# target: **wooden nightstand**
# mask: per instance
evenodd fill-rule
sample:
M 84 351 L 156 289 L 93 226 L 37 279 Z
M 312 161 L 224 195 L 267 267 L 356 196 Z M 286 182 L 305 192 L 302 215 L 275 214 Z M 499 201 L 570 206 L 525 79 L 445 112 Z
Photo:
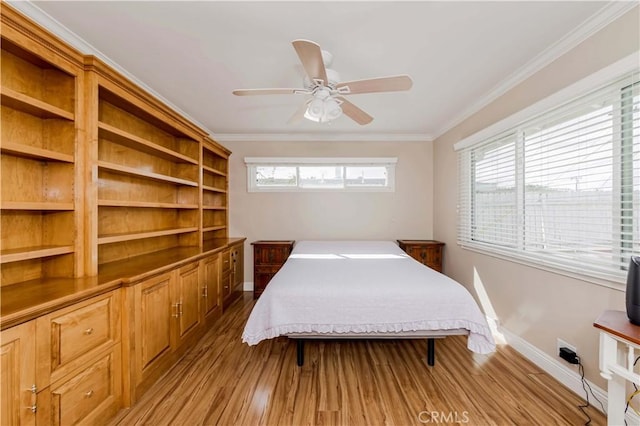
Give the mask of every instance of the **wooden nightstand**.
M 254 299 L 258 298 L 262 293 L 273 276 L 275 275 L 285 262 L 293 249 L 294 241 L 289 240 L 283 241 L 256 241 L 252 243 L 254 250 Z
M 442 251 L 445 244 L 441 242 L 433 240 L 397 240 L 399 247 L 416 260 L 433 269 L 439 272 L 442 272 Z

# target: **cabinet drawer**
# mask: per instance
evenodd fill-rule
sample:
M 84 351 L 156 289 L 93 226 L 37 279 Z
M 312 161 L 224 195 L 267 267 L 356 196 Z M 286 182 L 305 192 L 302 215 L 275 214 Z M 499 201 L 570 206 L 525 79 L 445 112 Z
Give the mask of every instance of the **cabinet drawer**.
M 441 247 L 416 247 L 407 248 L 410 256 L 424 264 L 441 264 Z
M 105 344 L 112 344 L 118 337 L 116 327 L 115 313 L 117 308 L 115 304 L 115 296 L 108 296 L 95 301 L 83 304 L 74 309 L 64 310 L 59 314 L 54 314 L 50 320 L 51 352 L 51 372 L 64 365 L 68 364 L 85 354 Z
M 230 270 L 231 262 L 231 257 L 230 250 L 224 250 L 221 254 L 221 270 L 224 272 Z
M 70 425 L 80 423 L 87 423 L 100 422 L 114 414 L 120 406 L 121 384 L 119 377 L 121 376 L 120 345 L 116 345 L 113 350 L 99 357 L 87 367 L 72 376 L 65 378 L 51 385 L 51 396 L 50 405 L 47 409 L 51 416 L 51 425 Z
M 254 261 L 255 265 L 280 265 L 284 263 L 287 259 L 290 253 L 290 246 L 266 246 L 264 247 L 256 247 L 254 253 Z
M 224 271 L 221 275 L 221 288 L 222 298 L 224 299 L 231 294 L 231 275 L 229 271 Z

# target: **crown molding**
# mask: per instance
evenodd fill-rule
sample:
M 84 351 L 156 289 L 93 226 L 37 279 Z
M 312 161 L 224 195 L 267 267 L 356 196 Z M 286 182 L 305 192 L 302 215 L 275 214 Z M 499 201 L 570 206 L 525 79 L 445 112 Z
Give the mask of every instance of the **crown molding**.
M 224 143 L 225 142 L 429 142 L 433 141 L 433 137 L 428 134 L 406 134 L 394 133 L 390 134 L 380 133 L 282 133 L 252 133 L 248 134 L 232 133 L 216 133 L 212 135 L 216 141 Z
M 30 1 L 20 0 L 4 0 L 14 8 L 76 49 L 85 55 L 93 55 L 136 85 L 197 126 L 206 132 L 210 134 L 212 133 L 210 129 L 171 102 L 121 66 L 99 50 L 76 34 L 50 15 Z
M 502 81 L 490 91 L 435 132 L 434 139 L 438 138 L 476 113 L 504 94 L 571 50 L 590 37 L 638 5 L 638 1 L 613 1 L 603 7 L 580 25 L 536 56 L 514 73 Z

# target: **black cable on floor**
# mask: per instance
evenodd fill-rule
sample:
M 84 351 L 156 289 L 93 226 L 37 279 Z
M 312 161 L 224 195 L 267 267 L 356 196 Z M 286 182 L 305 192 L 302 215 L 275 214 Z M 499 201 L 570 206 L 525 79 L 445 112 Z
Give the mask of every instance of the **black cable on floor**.
M 606 412 L 602 403 L 595 395 L 592 389 L 589 384 L 585 379 L 584 371 L 584 367 L 581 361 L 580 357 L 576 356 L 578 363 L 582 386 L 585 393 L 586 399 L 586 404 L 578 405 L 578 407 L 583 413 L 587 418 L 585 426 L 591 424 L 592 420 L 588 413 L 587 413 L 586 409 L 590 407 L 591 405 L 589 398 L 589 394 L 590 392 L 594 399 L 598 402 L 602 409 L 602 412 L 606 414 Z

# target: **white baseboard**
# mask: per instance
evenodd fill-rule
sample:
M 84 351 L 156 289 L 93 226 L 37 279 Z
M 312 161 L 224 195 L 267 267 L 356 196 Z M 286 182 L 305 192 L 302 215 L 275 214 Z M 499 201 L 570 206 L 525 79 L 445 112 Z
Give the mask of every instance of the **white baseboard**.
M 526 358 L 581 397 L 585 399 L 585 394 L 582 385 L 581 378 L 578 372 L 563 364 L 520 337 L 513 333 L 503 327 L 499 326 L 497 331 L 504 336 L 507 343 Z M 588 380 L 586 380 L 592 389 L 594 394 L 602 403 L 606 409 L 608 399 L 606 391 L 600 388 Z M 640 425 L 640 416 L 638 416 L 630 409 L 626 414 L 627 424 Z M 600 411 L 603 411 L 597 401 L 593 401 L 593 397 L 590 396 L 591 405 Z
M 243 290 L 246 291 L 253 291 L 254 287 L 254 283 L 252 282 L 245 282 L 247 281 L 243 282 Z

